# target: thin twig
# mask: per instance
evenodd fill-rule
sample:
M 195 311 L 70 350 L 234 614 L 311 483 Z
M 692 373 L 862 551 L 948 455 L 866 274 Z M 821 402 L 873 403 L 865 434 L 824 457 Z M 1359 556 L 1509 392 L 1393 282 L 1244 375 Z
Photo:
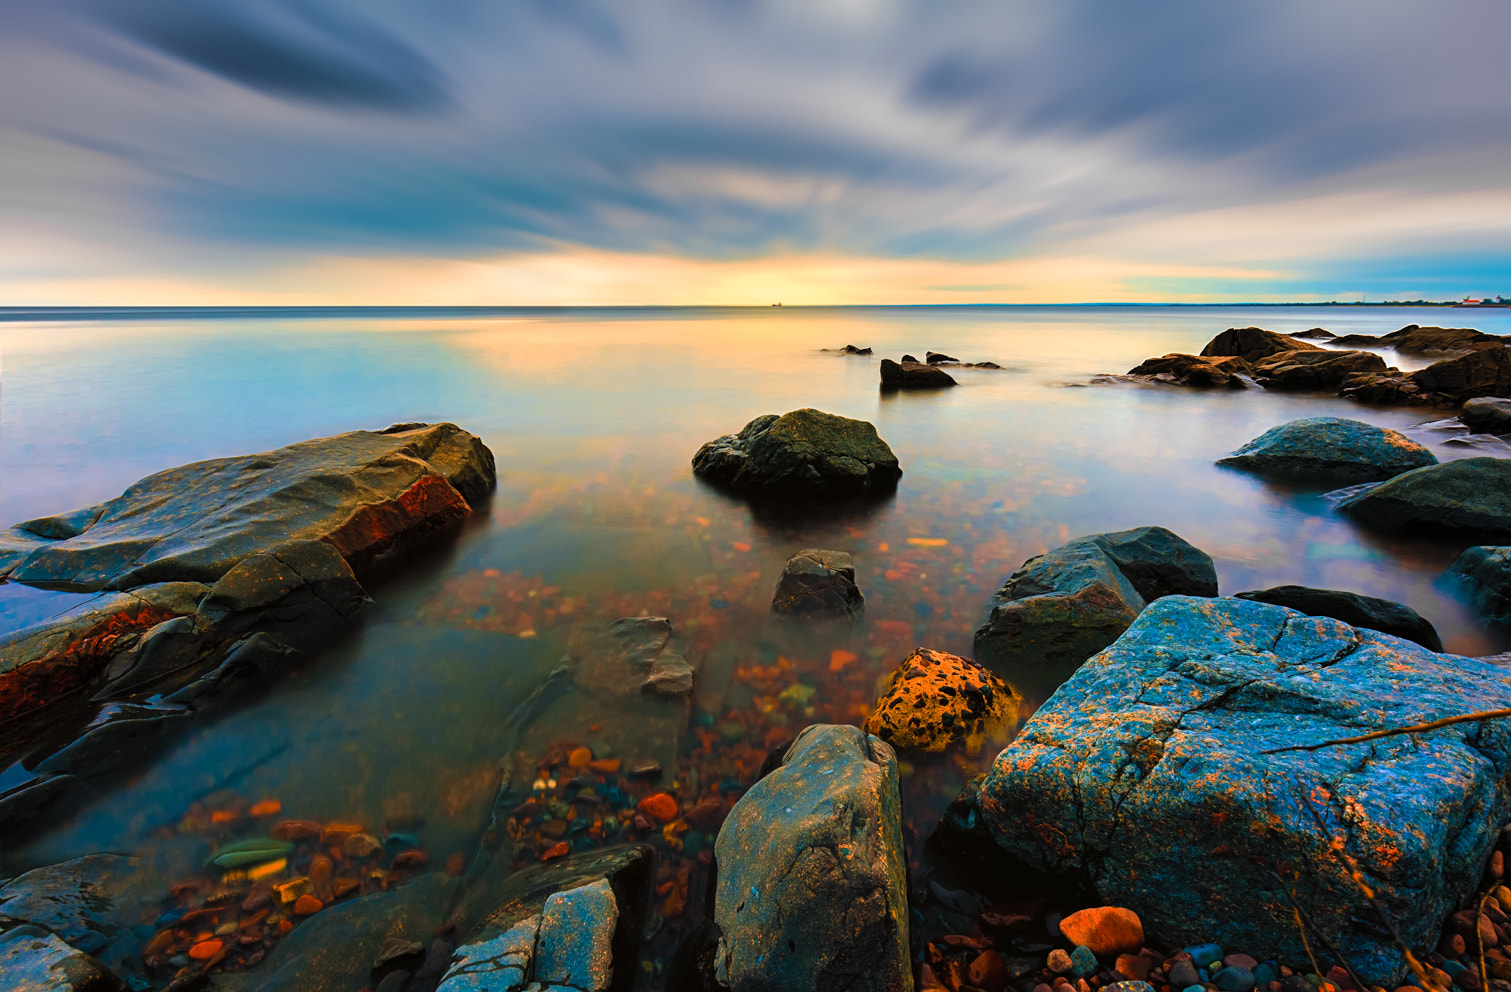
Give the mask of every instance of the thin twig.
M 1478 944 L 1481 985 L 1482 992 L 1489 992 L 1488 974 L 1485 952 L 1483 931 L 1480 924 L 1481 919 L 1485 919 L 1484 910 L 1485 904 L 1491 894 L 1488 889 L 1481 897 L 1476 914 L 1475 928 Z
M 1304 927 L 1309 928 L 1314 932 L 1326 951 L 1340 962 L 1360 992 L 1368 992 L 1369 986 L 1362 982 L 1348 960 L 1334 944 L 1327 938 L 1325 934 L 1307 915 L 1301 908 L 1298 901 L 1279 877 L 1275 875 L 1292 906 L 1297 916 L 1301 917 Z M 1430 989 L 1426 992 L 1435 992 Z
M 1394 736 L 1427 732 L 1456 724 L 1492 719 L 1511 717 L 1511 708 L 1467 714 L 1407 727 L 1379 731 L 1355 737 L 1325 741 L 1316 744 L 1287 746 L 1258 752 L 1262 755 L 1267 755 L 1295 751 L 1315 751 L 1326 747 L 1362 743 Z

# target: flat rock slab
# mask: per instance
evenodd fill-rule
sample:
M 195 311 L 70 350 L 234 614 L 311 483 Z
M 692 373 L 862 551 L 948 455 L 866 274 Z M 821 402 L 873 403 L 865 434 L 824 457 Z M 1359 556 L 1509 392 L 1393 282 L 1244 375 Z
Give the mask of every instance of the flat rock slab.
M 1216 463 L 1220 465 L 1248 470 L 1256 474 L 1317 479 L 1332 483 L 1345 483 L 1383 480 L 1420 467 L 1437 464 L 1437 458 L 1424 446 L 1399 432 L 1344 418 L 1321 417 L 1296 420 L 1270 429 Z
M 716 980 L 732 992 L 829 990 L 841 988 L 856 992 L 910 992 L 913 986 L 908 941 L 907 864 L 901 833 L 900 787 L 895 753 L 883 742 L 851 726 L 814 725 L 799 734 L 776 769 L 756 783 L 737 802 L 715 841 L 718 870 L 714 918 L 722 933 L 715 958 Z
M 902 472 L 894 453 L 870 423 L 806 408 L 780 415 L 770 414 L 755 418 L 737 434 L 720 437 L 703 445 L 693 458 L 693 473 L 713 483 L 752 496 L 783 497 L 849 497 L 884 494 L 893 490 Z
M 214 582 L 247 556 L 296 540 L 327 540 L 358 568 L 398 542 L 465 516 L 496 484 L 493 456 L 479 439 L 451 424 L 436 424 L 390 433 L 356 431 L 256 454 L 198 462 L 146 477 L 107 503 L 19 524 L 0 535 L 0 577 L 28 584 L 75 591 L 120 590 L 151 583 L 174 581 Z
M 1429 525 L 1481 531 L 1511 531 L 1511 460 L 1482 456 L 1419 468 L 1349 495 L 1338 503 L 1339 510 L 1364 522 L 1383 527 L 1393 527 Z
M 1421 954 L 1436 944 L 1440 922 L 1472 890 L 1511 807 L 1511 727 L 1500 721 L 1456 725 L 1418 737 L 1398 736 L 1363 744 L 1266 754 L 1269 749 L 1316 743 L 1478 711 L 1511 707 L 1511 678 L 1505 670 L 1471 659 L 1431 652 L 1394 637 L 1270 605 L 1240 600 L 1169 597 L 1152 604 L 1117 642 L 1081 667 L 996 759 L 980 792 L 981 815 L 998 847 L 1038 868 L 1086 878 L 1106 902 L 1137 911 L 1152 939 L 1175 948 L 1212 939 L 1266 959 L 1305 960 L 1289 902 L 1275 875 L 1284 878 L 1307 913 L 1370 983 L 1394 987 L 1406 969 L 1399 953 L 1365 906 L 1350 872 L 1355 865 L 1383 901 L 1410 946 Z

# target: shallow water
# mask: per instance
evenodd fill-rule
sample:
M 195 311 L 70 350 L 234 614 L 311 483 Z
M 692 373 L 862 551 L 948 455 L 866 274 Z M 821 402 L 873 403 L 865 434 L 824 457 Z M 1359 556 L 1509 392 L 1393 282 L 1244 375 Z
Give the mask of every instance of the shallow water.
M 1477 656 L 1511 648 L 1507 633 L 1485 628 L 1442 572 L 1469 540 L 1370 534 L 1337 514 L 1317 491 L 1273 485 L 1212 462 L 1271 426 L 1303 416 L 1343 415 L 1406 431 L 1445 460 L 1481 453 L 1444 444 L 1444 433 L 1415 427 L 1444 413 L 1360 406 L 1328 396 L 1079 385 L 1170 351 L 1194 352 L 1226 326 L 1383 334 L 1408 323 L 1465 325 L 1511 333 L 1511 311 L 1321 308 L 1052 308 L 349 312 L 0 322 L 0 516 L 5 524 L 106 500 L 143 475 L 177 464 L 401 421 L 452 421 L 481 436 L 497 456 L 501 484 L 489 508 L 444 547 L 411 559 L 372 590 L 378 603 L 360 635 L 103 791 L 87 807 L 0 851 L 0 874 L 104 849 L 142 853 L 155 884 L 196 870 L 209 841 L 184 825 L 215 804 L 277 797 L 287 817 L 372 824 L 417 823 L 433 860 L 473 850 L 503 760 L 527 771 L 551 745 L 598 740 L 633 758 L 634 731 L 568 697 L 526 737 L 512 742 L 504 719 L 559 660 L 572 625 L 647 613 L 669 616 L 701 670 L 693 729 L 665 781 L 683 796 L 738 791 L 770 744 L 813 720 L 860 722 L 885 675 L 917 644 L 967 655 L 990 594 L 1021 561 L 1084 533 L 1163 524 L 1214 556 L 1223 593 L 1290 583 L 1352 590 L 1407 603 L 1435 623 L 1449 651 Z M 693 479 L 688 460 L 701 443 L 762 415 L 808 406 L 874 422 L 905 468 L 895 499 L 808 522 L 767 520 Z M 783 561 L 801 547 L 841 548 L 854 554 L 868 617 L 846 642 L 829 643 L 769 625 L 766 607 Z M 960 388 L 932 393 L 880 393 L 876 359 L 824 354 L 847 343 L 873 347 L 879 357 L 936 350 L 1005 370 L 959 370 Z M 909 818 L 922 837 L 971 768 L 920 764 L 907 779 Z M 39 620 L 79 598 L 0 585 L 0 631 Z M 1026 676 L 1019 687 L 1036 704 L 1054 688 Z M 25 776 L 15 767 L 0 774 L 0 789 Z M 1406 369 L 1426 363 L 1387 356 Z

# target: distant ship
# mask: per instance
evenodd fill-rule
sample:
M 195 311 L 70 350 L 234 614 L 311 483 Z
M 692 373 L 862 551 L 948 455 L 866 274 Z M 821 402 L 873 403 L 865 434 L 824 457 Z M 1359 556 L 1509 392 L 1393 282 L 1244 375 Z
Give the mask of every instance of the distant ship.
M 784 305 L 780 302 L 776 302 L 776 303 L 771 304 L 771 306 L 776 307 L 781 307 Z

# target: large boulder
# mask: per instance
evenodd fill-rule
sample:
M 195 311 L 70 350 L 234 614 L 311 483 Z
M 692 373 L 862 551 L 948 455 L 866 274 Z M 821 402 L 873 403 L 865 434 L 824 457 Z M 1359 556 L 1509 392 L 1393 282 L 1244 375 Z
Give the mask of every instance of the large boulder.
M 1388 367 L 1379 355 L 1365 351 L 1332 351 L 1304 350 L 1277 353 L 1254 363 L 1254 378 L 1268 389 L 1303 391 L 1310 390 L 1334 390 L 1346 380 L 1355 375 L 1387 371 Z
M 792 992 L 845 989 L 855 992 L 911 992 L 913 986 L 908 937 L 907 861 L 902 836 L 900 784 L 896 758 L 890 746 L 852 726 L 814 725 L 799 733 L 775 770 L 755 783 L 736 803 L 716 840 L 717 878 L 713 918 L 721 932 L 715 958 L 715 978 L 730 992 L 782 989 Z
M 1460 409 L 1459 418 L 1471 432 L 1499 435 L 1511 433 L 1511 399 L 1488 397 L 1478 397 L 1467 400 Z
M 1173 594 L 1216 596 L 1217 578 L 1211 558 L 1164 527 L 1140 527 L 1131 530 L 1086 536 L 1030 560 L 1010 575 L 992 599 L 988 619 L 974 634 L 974 659 L 1015 684 L 1054 682 L 1112 642 L 1127 628 L 1150 600 Z
M 863 725 L 865 730 L 902 752 L 941 753 L 953 747 L 972 757 L 980 753 L 986 744 L 1004 745 L 1017 725 L 1022 698 L 1007 684 L 975 661 L 919 647 L 895 669 L 886 688 Z
M 1284 585 L 1263 590 L 1234 593 L 1237 598 L 1286 607 L 1307 615 L 1329 617 L 1357 627 L 1378 631 L 1407 639 L 1433 651 L 1443 651 L 1443 644 L 1433 625 L 1414 610 L 1397 602 L 1338 590 L 1317 589 L 1293 585 Z
M 1408 375 L 1385 373 L 1364 374 L 1346 380 L 1340 394 L 1365 402 L 1450 407 L 1477 397 L 1511 397 L 1511 355 L 1503 345 L 1493 344 L 1455 358 L 1445 359 Z
M 1243 328 L 1230 328 L 1217 335 L 1203 348 L 1201 355 L 1205 357 L 1239 356 L 1251 363 L 1282 353 L 1305 351 L 1324 351 L 1319 347 L 1294 337 L 1251 326 Z
M 1502 623 L 1511 622 L 1511 546 L 1475 546 L 1467 549 L 1458 556 L 1450 566 L 1450 572 L 1463 578 L 1469 586 L 1475 606 L 1490 620 Z
M 979 793 L 980 813 L 999 849 L 1036 868 L 1085 879 L 1104 902 L 1136 911 L 1155 946 L 1179 947 L 1213 940 L 1263 959 L 1306 960 L 1286 887 L 1316 927 L 1370 983 L 1394 988 L 1406 969 L 1401 954 L 1367 906 L 1353 873 L 1356 869 L 1386 907 L 1411 948 L 1422 956 L 1436 944 L 1440 922 L 1474 889 L 1499 831 L 1511 813 L 1511 728 L 1499 720 L 1455 725 L 1424 734 L 1302 751 L 1272 752 L 1511 705 L 1511 681 L 1504 670 L 1470 659 L 1431 652 L 1397 638 L 1253 601 L 1170 597 L 1153 604 L 1116 643 L 1079 668 L 996 759 Z
M 1416 469 L 1346 496 L 1337 504 L 1340 510 L 1364 522 L 1377 526 L 1432 525 L 1482 531 L 1511 531 L 1511 459 L 1476 457 Z
M 693 458 L 693 473 L 709 481 L 738 492 L 765 497 L 851 497 L 891 492 L 902 473 L 896 456 L 870 423 L 805 408 L 779 416 L 770 413 L 752 420 L 737 434 L 720 437 L 703 445 Z
M 1424 446 L 1396 431 L 1353 420 L 1329 417 L 1299 419 L 1273 428 L 1216 462 L 1220 465 L 1240 468 L 1266 475 L 1315 478 L 1332 482 L 1354 482 L 1382 480 L 1410 470 L 1437 463 L 1437 458 Z
M 864 599 L 855 582 L 855 570 L 852 558 L 848 552 L 806 548 L 792 556 L 785 564 L 773 597 L 772 610 L 776 614 L 806 619 L 837 619 L 852 620 L 864 613 Z
M 1177 353 L 1147 360 L 1129 371 L 1128 376 L 1151 382 L 1200 388 L 1249 388 L 1244 376 L 1252 370 L 1249 364 L 1241 358 L 1221 358 L 1211 359 Z
M 880 378 L 883 388 L 937 388 L 957 385 L 957 381 L 945 371 L 932 363 L 928 364 L 906 361 L 899 363 L 883 358 L 880 365 Z
M 1455 354 L 1506 343 L 1509 339 L 1492 335 L 1470 328 L 1445 328 L 1412 324 L 1382 336 L 1351 334 L 1336 338 L 1333 344 L 1386 347 L 1408 354 Z

